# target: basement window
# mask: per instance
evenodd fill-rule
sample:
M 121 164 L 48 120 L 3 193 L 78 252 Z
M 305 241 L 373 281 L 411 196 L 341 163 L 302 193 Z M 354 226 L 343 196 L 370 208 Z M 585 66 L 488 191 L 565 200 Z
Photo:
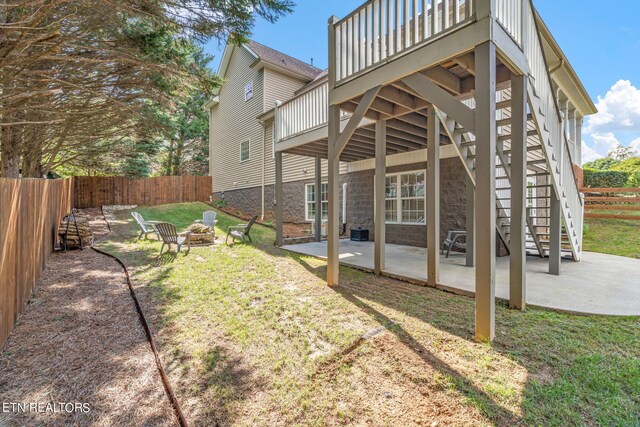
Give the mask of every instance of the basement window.
M 385 219 L 386 223 L 397 224 L 407 224 L 422 225 L 426 223 L 426 210 L 425 171 L 414 171 L 394 174 L 389 174 L 386 176 L 385 195 Z
M 306 184 L 305 189 L 305 203 L 306 207 L 305 212 L 305 221 L 314 221 L 316 217 L 316 208 L 315 204 L 316 198 L 315 184 Z M 328 183 L 321 183 L 322 219 L 324 221 L 328 220 Z

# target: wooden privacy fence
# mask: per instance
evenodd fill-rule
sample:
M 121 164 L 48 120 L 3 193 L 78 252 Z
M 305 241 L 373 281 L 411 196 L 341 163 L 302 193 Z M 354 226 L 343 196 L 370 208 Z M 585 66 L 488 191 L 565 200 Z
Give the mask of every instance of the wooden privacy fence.
M 0 179 L 0 348 L 2 348 L 31 294 L 53 250 L 57 237 L 57 228 L 62 218 L 74 207 L 84 208 L 108 205 L 152 205 L 199 201 L 209 201 L 212 186 L 210 177 L 181 176 L 134 179 L 115 177 L 81 177 L 54 180 L 38 179 Z
M 74 190 L 73 179 L 55 180 L 33 179 L 10 179 L 0 178 L 0 348 L 2 348 L 18 317 L 29 298 L 54 248 L 58 225 L 63 216 L 70 211 L 73 206 Z
M 153 178 L 133 179 L 118 177 L 75 177 L 76 207 L 80 208 L 95 207 L 106 205 L 145 205 L 150 206 L 163 204 L 200 201 L 208 203 L 212 190 L 211 178 L 207 176 L 167 176 Z
M 630 220 L 636 220 L 640 221 L 640 188 L 584 188 L 581 190 L 585 195 L 585 218 L 615 219 Z M 606 213 L 601 212 L 606 210 Z M 618 212 L 625 212 L 623 214 Z

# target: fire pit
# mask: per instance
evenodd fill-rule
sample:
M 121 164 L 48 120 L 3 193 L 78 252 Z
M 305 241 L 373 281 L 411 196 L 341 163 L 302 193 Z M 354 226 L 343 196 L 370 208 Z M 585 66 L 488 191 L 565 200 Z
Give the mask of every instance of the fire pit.
M 214 244 L 215 240 L 215 230 L 202 224 L 195 223 L 188 227 L 187 230 L 191 232 L 190 237 L 190 242 L 192 246 L 203 246 L 210 245 Z

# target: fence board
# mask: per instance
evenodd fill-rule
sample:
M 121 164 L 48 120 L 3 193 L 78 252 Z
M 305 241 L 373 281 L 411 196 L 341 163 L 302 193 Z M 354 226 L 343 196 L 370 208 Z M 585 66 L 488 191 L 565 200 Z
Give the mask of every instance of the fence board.
M 76 207 L 80 208 L 97 207 L 105 205 L 145 205 L 150 206 L 163 204 L 200 201 L 208 202 L 212 191 L 211 178 L 206 176 L 168 176 L 138 179 L 129 179 L 121 177 L 75 177 Z
M 10 179 L 0 178 L 0 348 L 4 345 L 19 315 L 22 311 L 47 262 L 55 244 L 58 224 L 63 216 L 71 210 L 75 198 L 73 179 L 55 180 L 29 179 Z

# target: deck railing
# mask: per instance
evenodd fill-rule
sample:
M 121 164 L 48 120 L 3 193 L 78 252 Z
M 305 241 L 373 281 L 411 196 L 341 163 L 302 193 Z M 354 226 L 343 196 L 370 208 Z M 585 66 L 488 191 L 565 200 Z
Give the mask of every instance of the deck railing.
M 312 129 L 327 123 L 328 111 L 328 83 L 326 82 L 319 86 L 294 98 L 287 102 L 281 105 L 278 109 L 276 117 L 277 141 L 282 140 Z
M 523 22 L 525 17 L 522 13 L 526 11 L 522 4 L 527 1 L 519 0 L 496 0 L 496 19 L 514 39 L 518 44 L 522 46 L 522 42 L 524 27 Z
M 549 141 L 542 141 L 548 156 L 552 156 L 557 161 L 558 169 L 550 171 L 554 176 L 565 195 L 568 206 L 568 212 L 565 206 L 562 207 L 565 223 L 572 222 L 577 237 L 578 255 L 582 245 L 583 201 L 574 174 L 567 135 L 564 130 L 559 108 L 554 93 L 551 79 L 538 32 L 533 8 L 529 0 L 522 0 L 521 3 L 524 8 L 524 21 L 526 33 L 525 53 L 528 59 L 533 90 L 539 99 L 540 112 L 545 118 L 545 123 L 549 133 Z
M 370 0 L 334 25 L 335 47 L 335 80 L 337 85 L 347 79 L 403 54 L 417 46 L 427 43 L 446 31 L 473 20 L 473 0 Z

